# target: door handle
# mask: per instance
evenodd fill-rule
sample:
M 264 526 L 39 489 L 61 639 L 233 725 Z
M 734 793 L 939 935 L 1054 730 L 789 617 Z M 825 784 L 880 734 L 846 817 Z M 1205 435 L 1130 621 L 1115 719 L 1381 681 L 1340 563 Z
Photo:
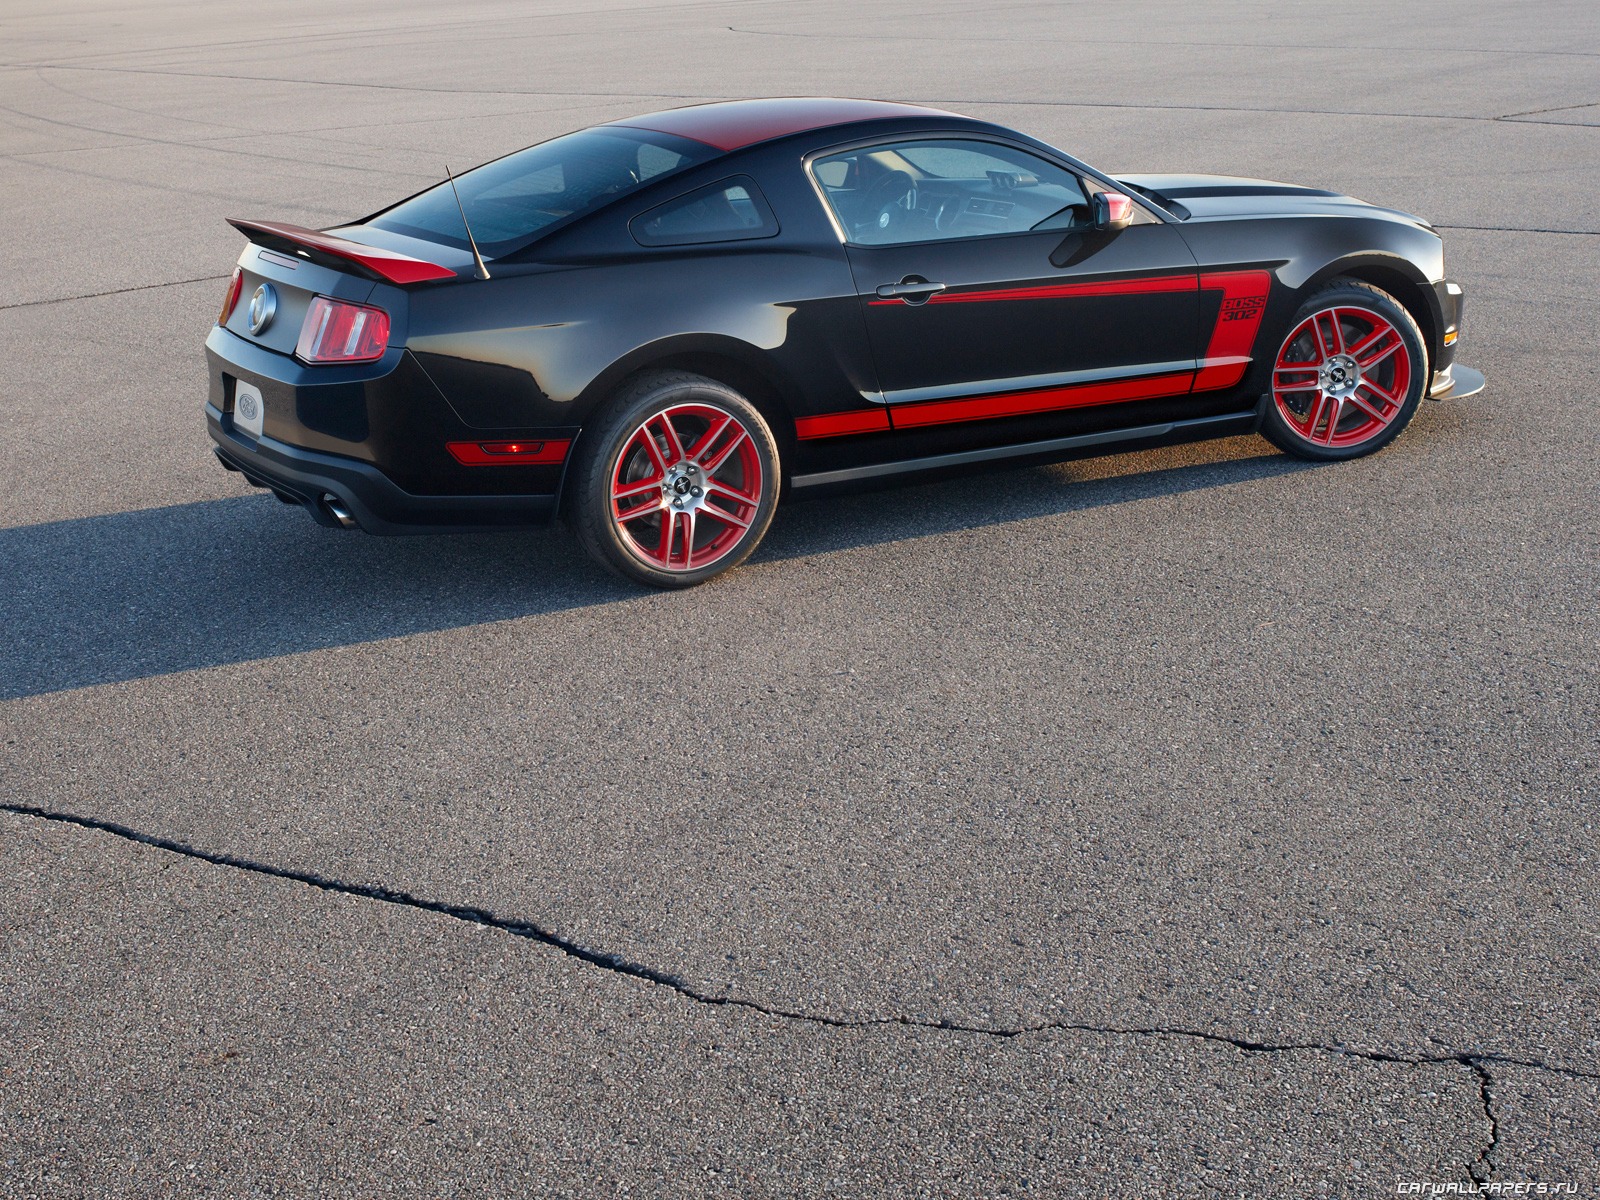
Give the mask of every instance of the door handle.
M 929 297 L 945 290 L 947 285 L 936 282 L 930 282 L 912 277 L 896 284 L 883 284 L 876 287 L 876 294 L 880 297 L 886 299 L 900 298 L 912 303 L 924 301 Z

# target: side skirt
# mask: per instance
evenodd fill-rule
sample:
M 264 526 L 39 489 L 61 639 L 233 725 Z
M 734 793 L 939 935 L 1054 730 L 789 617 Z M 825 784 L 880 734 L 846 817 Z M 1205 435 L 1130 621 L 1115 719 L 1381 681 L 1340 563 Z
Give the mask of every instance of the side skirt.
M 1179 442 L 1253 432 L 1258 427 L 1259 413 L 1256 409 L 1242 412 L 1072 436 L 1052 440 L 1008 445 L 913 459 L 887 462 L 791 477 L 790 487 L 794 492 L 860 483 L 882 478 L 962 468 L 1015 459 L 1032 459 L 1041 462 L 1077 456 L 1077 452 L 1095 453 L 1101 448 L 1128 442 Z

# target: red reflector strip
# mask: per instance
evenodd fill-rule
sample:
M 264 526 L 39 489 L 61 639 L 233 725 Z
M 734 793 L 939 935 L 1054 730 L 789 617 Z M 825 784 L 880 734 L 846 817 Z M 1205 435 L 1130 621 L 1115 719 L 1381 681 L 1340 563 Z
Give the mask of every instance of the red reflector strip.
M 570 445 L 570 439 L 554 440 L 503 441 L 491 442 L 450 442 L 446 447 L 450 454 L 462 465 L 475 466 L 554 465 L 564 462 Z
M 1026 287 L 937 293 L 928 298 L 927 304 L 940 304 L 1129 295 L 1196 291 L 1201 284 L 1193 273 L 1165 276 L 1045 285 Z M 905 303 L 899 298 L 869 300 L 870 305 L 897 304 Z
M 887 411 L 881 408 L 835 413 L 796 419 L 796 436 L 802 440 L 811 440 L 855 434 L 890 431 L 890 421 Z
M 253 222 L 229 218 L 229 223 L 250 238 L 255 233 L 324 252 L 357 264 L 394 283 L 409 284 L 456 277 L 456 272 L 447 267 L 395 252 L 364 245 L 350 240 L 289 224 L 273 222 Z
M 1021 392 L 1003 393 L 982 397 L 896 406 L 893 417 L 896 428 L 909 428 L 965 421 L 1020 416 L 1092 405 L 1144 400 L 1184 394 L 1190 390 L 1192 373 L 1180 373 Z

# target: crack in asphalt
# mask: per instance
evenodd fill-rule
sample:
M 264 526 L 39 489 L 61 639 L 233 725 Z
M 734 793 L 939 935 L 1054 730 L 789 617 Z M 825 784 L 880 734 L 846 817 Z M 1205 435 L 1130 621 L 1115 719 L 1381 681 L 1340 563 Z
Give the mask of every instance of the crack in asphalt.
M 147 834 L 115 822 L 4 801 L 0 812 L 111 835 L 134 843 L 214 865 L 306 885 L 318 890 L 420 910 L 532 940 L 591 966 L 668 989 L 695 1003 L 755 1012 L 771 1018 L 839 1029 L 865 1029 L 897 1026 L 1005 1039 L 1055 1031 L 1110 1036 L 1182 1038 L 1225 1046 L 1246 1054 L 1318 1053 L 1379 1064 L 1420 1067 L 1457 1066 L 1473 1073 L 1489 1133 L 1482 1150 L 1466 1170 L 1471 1182 L 1482 1185 L 1493 1176 L 1501 1132 L 1494 1104 L 1491 1064 L 1511 1065 L 1577 1079 L 1600 1080 L 1600 1073 L 1492 1052 L 1464 1051 L 1434 1055 L 1410 1055 L 1359 1048 L 1336 1042 L 1267 1042 L 1179 1026 L 1126 1027 L 1073 1022 L 1050 1022 L 1007 1028 L 903 1016 L 848 1018 L 775 1007 L 742 997 L 711 995 L 669 972 L 582 945 L 525 920 L 503 917 L 485 908 L 426 899 L 401 890 L 347 882 L 217 852 L 206 851 L 159 835 Z
M 900 1016 L 846 1018 L 774 1007 L 736 996 L 720 996 L 700 991 L 677 975 L 617 955 L 591 949 L 527 920 L 502 916 L 482 907 L 423 898 L 401 890 L 344 881 L 199 848 L 104 819 L 9 802 L 0 802 L 0 812 L 101 832 L 206 863 L 299 883 L 321 890 L 421 910 L 533 940 L 593 966 L 667 988 L 701 1004 L 750 1009 L 772 1017 L 845 1029 L 894 1025 L 1005 1038 L 1055 1030 L 1138 1036 L 1162 1035 L 1208 1041 L 1253 1053 L 1313 1051 L 1395 1065 L 1426 1065 L 1496 1063 L 1544 1071 L 1572 1078 L 1600 1081 L 1600 1073 L 1491 1052 L 1461 1052 L 1411 1056 L 1379 1050 L 1365 1050 L 1339 1043 L 1272 1043 L 1181 1027 L 1120 1027 L 1052 1021 L 1009 1028 Z
M 1468 1166 L 1468 1174 L 1471 1181 L 1479 1186 L 1488 1183 L 1494 1174 L 1496 1167 L 1494 1156 L 1499 1147 L 1500 1137 L 1499 1121 L 1494 1110 L 1492 1089 L 1493 1081 L 1491 1074 L 1481 1061 L 1474 1060 L 1467 1064 L 1477 1077 L 1480 1099 L 1489 1128 L 1488 1140 L 1475 1162 Z

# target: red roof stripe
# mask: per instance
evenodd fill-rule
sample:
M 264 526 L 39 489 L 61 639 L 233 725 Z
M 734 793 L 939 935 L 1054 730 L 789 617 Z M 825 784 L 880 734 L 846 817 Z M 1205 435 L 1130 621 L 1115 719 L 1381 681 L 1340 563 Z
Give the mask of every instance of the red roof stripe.
M 958 115 L 919 105 L 870 100 L 829 98 L 769 98 L 710 103 L 654 113 L 611 123 L 619 126 L 651 130 L 698 141 L 724 151 L 731 151 L 791 134 L 862 121 L 930 115 L 953 117 Z

